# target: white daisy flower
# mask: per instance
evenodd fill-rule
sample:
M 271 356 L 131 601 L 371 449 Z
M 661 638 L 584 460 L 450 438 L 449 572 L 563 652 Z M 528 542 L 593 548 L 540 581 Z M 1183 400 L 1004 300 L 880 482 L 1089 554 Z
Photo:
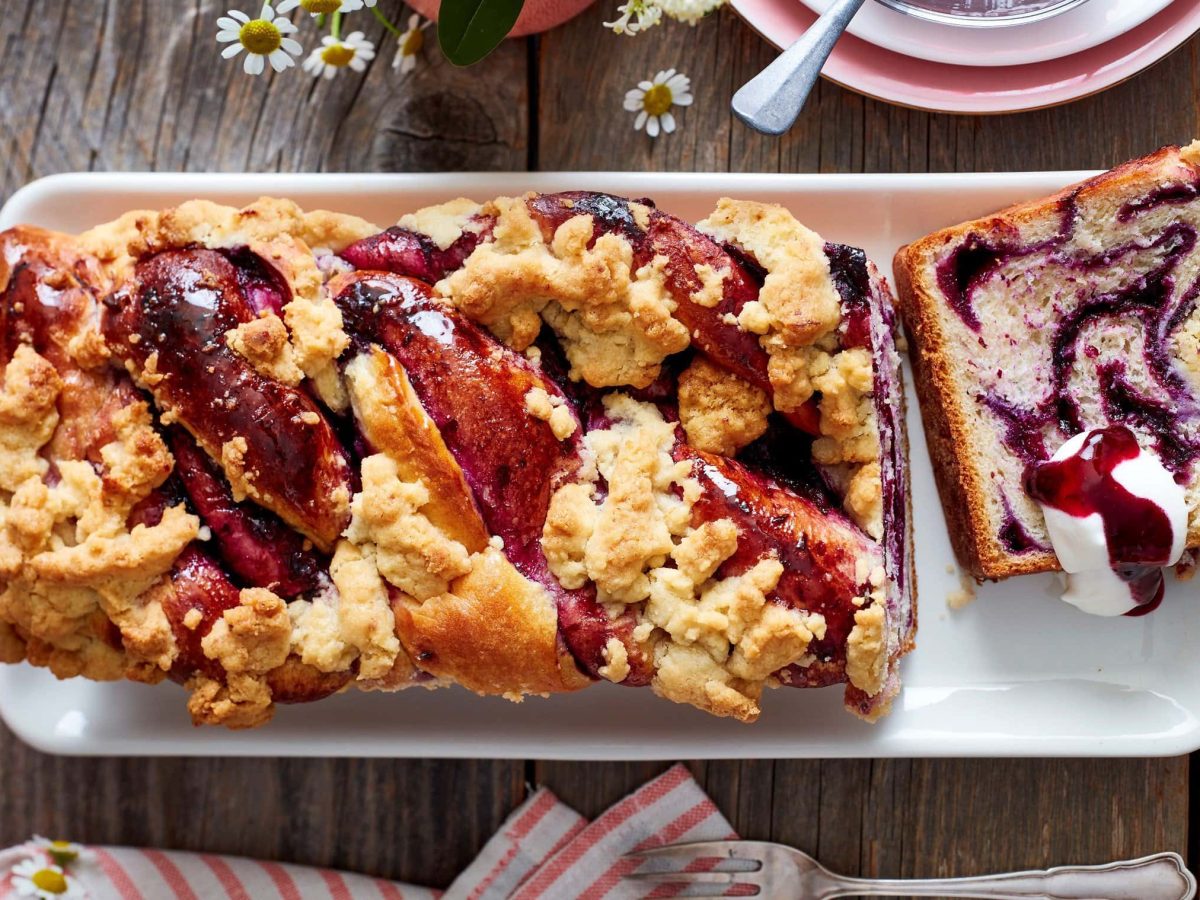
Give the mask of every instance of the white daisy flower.
M 60 840 L 52 840 L 39 835 L 34 835 L 28 845 L 39 850 L 48 855 L 53 862 L 61 866 L 65 866 L 78 860 L 86 860 L 91 858 L 92 853 L 81 844 Z
M 616 8 L 621 15 L 615 21 L 603 23 L 604 27 L 610 29 L 615 33 L 633 35 L 646 30 L 656 25 L 661 21 L 662 13 L 660 7 L 655 4 L 655 0 L 630 0 Z
M 421 22 L 421 17 L 414 13 L 409 17 L 406 30 L 398 38 L 398 47 L 391 66 L 404 74 L 413 70 L 416 66 L 425 42 L 424 30 L 431 25 L 431 21 Z
M 351 12 L 363 9 L 363 0 L 283 0 L 276 7 L 277 13 L 282 14 L 290 12 L 299 7 L 314 16 Z
M 10 873 L 12 887 L 17 897 L 39 898 L 39 900 L 84 900 L 87 894 L 78 881 L 66 874 L 59 865 L 43 865 L 32 859 L 28 859 L 13 867 Z
M 660 131 L 670 133 L 675 130 L 676 122 L 671 110 L 672 106 L 687 106 L 692 104 L 693 98 L 690 92 L 690 79 L 672 69 L 657 72 L 652 81 L 643 81 L 626 93 L 624 100 L 624 110 L 638 113 L 633 124 L 636 131 L 645 126 L 646 132 L 652 138 L 657 137 Z
M 366 39 L 362 31 L 356 31 L 343 38 L 325 36 L 322 40 L 322 46 L 313 50 L 301 67 L 315 77 L 323 76 L 327 79 L 332 79 L 339 70 L 347 66 L 358 73 L 365 70 L 367 62 L 375 57 L 374 44 Z
M 269 61 L 272 69 L 279 72 L 296 64 L 294 58 L 303 52 L 302 46 L 295 40 L 286 36 L 297 31 L 297 27 L 285 18 L 277 16 L 270 3 L 265 2 L 257 18 L 252 19 L 246 14 L 237 10 L 229 10 L 226 16 L 218 18 L 217 23 L 220 29 L 216 37 L 217 42 L 231 44 L 222 53 L 223 58 L 231 58 L 246 50 L 247 54 L 243 67 L 247 74 L 256 75 L 265 71 L 265 62 Z
M 723 5 L 724 0 L 657 0 L 664 14 L 676 20 L 694 25 L 711 12 Z

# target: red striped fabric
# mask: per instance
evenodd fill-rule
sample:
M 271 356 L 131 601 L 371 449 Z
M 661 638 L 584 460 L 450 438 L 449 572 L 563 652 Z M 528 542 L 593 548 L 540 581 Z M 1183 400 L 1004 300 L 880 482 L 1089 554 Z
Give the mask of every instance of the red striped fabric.
M 546 859 L 550 859 L 587 827 L 586 824 L 581 822 L 573 827 L 562 835 L 556 843 L 551 847 L 546 856 Z
M 706 796 L 672 821 L 666 827 L 634 846 L 631 850 L 643 850 L 676 842 L 685 834 L 718 811 Z M 622 876 L 635 870 L 639 864 L 636 860 L 630 860 L 620 857 L 609 868 L 588 890 L 579 895 L 578 900 L 600 900 L 617 884 Z
M 403 894 L 394 883 L 381 879 L 376 879 L 375 884 L 380 894 L 382 900 L 404 900 Z
M 120 863 L 108 852 L 97 847 L 94 851 L 96 858 L 105 874 L 111 882 L 114 889 L 123 900 L 144 900 L 142 895 Z
M 530 900 L 603 900 L 621 890 L 621 878 L 637 866 L 622 859 L 627 852 L 688 840 L 735 839 L 725 820 L 682 765 L 677 765 L 618 803 L 590 824 L 543 788 L 510 815 L 503 828 L 446 895 L 464 900 L 497 900 L 501 895 Z M 441 892 L 354 874 L 314 868 L 289 867 L 279 863 L 205 854 L 188 855 L 151 849 L 93 847 L 94 862 L 81 862 L 72 873 L 90 893 L 127 900 L 157 900 L 161 897 L 190 900 L 219 895 L 238 900 L 278 897 L 282 900 L 306 900 L 328 894 L 330 900 L 354 900 L 377 896 L 382 900 L 439 900 Z M 0 873 L 23 859 L 44 857 L 44 851 L 32 842 L 0 850 Z M 678 896 L 680 889 L 662 884 L 647 896 L 658 898 Z M 13 900 L 10 886 L 0 876 L 0 900 Z M 708 859 L 688 866 L 693 870 L 712 868 L 716 861 Z M 743 895 L 753 888 L 727 890 L 726 896 Z
M 146 849 L 141 852 L 160 874 L 169 889 L 177 900 L 199 900 L 176 864 L 160 851 L 153 849 Z
M 548 791 L 543 791 L 539 797 L 518 819 L 509 830 L 505 833 L 513 842 L 491 870 L 468 895 L 468 900 L 478 900 L 503 872 L 521 850 L 520 841 L 532 831 L 558 803 L 557 798 Z
M 322 869 L 320 873 L 330 893 L 332 900 L 353 900 L 352 895 L 340 873 L 332 870 L 326 870 Z
M 282 900 L 303 900 L 291 875 L 281 866 L 275 862 L 260 861 L 259 864 L 270 878 L 278 891 Z
M 682 766 L 677 766 L 613 806 L 582 831 L 580 835 L 544 866 L 519 892 L 519 897 L 536 897 L 561 876 L 601 839 L 628 820 L 637 812 L 656 802 L 690 779 L 687 769 Z
M 232 868 L 222 858 L 207 854 L 201 854 L 200 859 L 213 873 L 228 896 L 229 900 L 251 900 L 250 896 Z

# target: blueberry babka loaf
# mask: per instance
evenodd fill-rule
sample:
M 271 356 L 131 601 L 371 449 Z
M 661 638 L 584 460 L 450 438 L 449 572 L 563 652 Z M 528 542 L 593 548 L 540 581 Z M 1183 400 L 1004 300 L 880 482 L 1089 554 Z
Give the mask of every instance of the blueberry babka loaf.
M 184 683 L 193 720 L 245 727 L 266 721 L 275 703 L 314 700 L 341 690 L 453 685 L 510 698 L 576 690 L 603 678 L 747 722 L 757 717 L 763 687 L 845 685 L 847 707 L 869 720 L 888 710 L 914 632 L 902 400 L 888 286 L 859 250 L 825 243 L 779 207 L 725 201 L 696 228 L 641 202 L 596 194 L 570 193 L 450 203 L 412 213 L 385 232 L 361 220 L 266 198 L 240 211 L 197 200 L 163 212 L 137 212 L 73 238 L 24 227 L 0 235 L 0 332 L 4 376 L 0 412 L 0 658 L 48 666 L 56 675 Z
M 911 341 L 915 378 L 950 533 L 961 561 L 980 579 L 1064 568 L 1073 574 L 1087 568 L 1075 535 L 1094 514 L 1092 536 L 1117 576 L 1133 586 L 1148 578 L 1139 600 L 1108 612 L 1147 611 L 1161 596 L 1161 567 L 1200 542 L 1200 313 L 1196 302 L 1200 286 L 1200 143 L 1184 148 L 1167 148 L 1047 197 L 930 235 L 901 249 L 894 260 L 900 304 Z

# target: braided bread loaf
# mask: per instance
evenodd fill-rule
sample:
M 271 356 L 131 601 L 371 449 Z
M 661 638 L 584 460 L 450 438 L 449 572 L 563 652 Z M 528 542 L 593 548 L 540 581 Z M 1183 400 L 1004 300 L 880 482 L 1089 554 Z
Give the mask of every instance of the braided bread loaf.
M 572 192 L 421 209 L 384 232 L 361 220 L 265 198 L 240 211 L 197 200 L 163 212 L 135 212 L 74 238 L 23 227 L 0 235 L 0 361 L 0 658 L 47 666 L 58 675 L 185 683 L 193 720 L 246 728 L 268 719 L 274 703 L 314 700 L 351 687 L 368 690 L 451 684 L 508 697 L 576 690 L 604 678 L 720 714 L 753 721 L 765 684 L 846 685 L 847 706 L 869 719 L 884 712 L 898 688 L 897 663 L 913 638 L 902 399 L 888 287 L 858 250 L 824 243 L 778 207 L 726 201 L 697 229 L 640 201 Z

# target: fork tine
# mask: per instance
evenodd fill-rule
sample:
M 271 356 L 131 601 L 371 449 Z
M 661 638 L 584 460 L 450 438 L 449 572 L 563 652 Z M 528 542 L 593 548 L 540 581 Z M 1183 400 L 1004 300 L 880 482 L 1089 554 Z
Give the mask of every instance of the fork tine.
M 741 876 L 755 876 L 755 872 L 708 872 L 700 871 L 694 872 L 676 871 L 674 872 L 657 872 L 624 874 L 621 878 L 645 884 L 719 884 L 728 887 L 738 883 L 757 884 L 753 877 L 745 878 Z
M 708 841 L 667 845 L 628 853 L 624 858 L 642 861 L 652 859 L 686 863 L 699 858 L 728 859 L 762 863 L 759 859 L 746 855 L 746 850 L 753 844 L 743 841 Z
M 653 895 L 653 888 L 662 885 L 673 885 L 687 889 L 686 893 L 679 895 L 691 898 L 720 897 L 728 896 L 728 891 L 732 888 L 742 886 L 753 887 L 753 894 L 743 894 L 743 896 L 761 896 L 763 888 L 762 883 L 744 880 L 735 880 L 732 876 L 751 874 L 740 872 L 714 873 L 700 872 L 692 873 L 686 872 L 629 874 L 621 876 L 621 882 L 634 889 L 644 889 L 648 893 L 639 893 L 638 896 L 648 897 Z

